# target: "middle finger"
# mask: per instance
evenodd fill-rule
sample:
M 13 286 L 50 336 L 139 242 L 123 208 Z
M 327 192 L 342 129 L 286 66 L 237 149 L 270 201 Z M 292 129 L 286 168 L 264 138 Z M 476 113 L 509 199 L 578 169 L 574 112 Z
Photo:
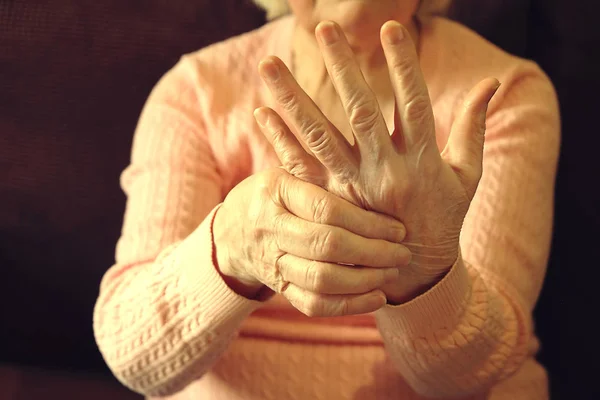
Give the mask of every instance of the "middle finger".
M 374 92 L 367 83 L 343 32 L 338 25 L 330 21 L 320 22 L 316 29 L 316 33 L 327 70 L 339 96 L 355 136 L 361 155 L 370 155 L 376 158 L 380 157 L 390 145 L 391 141 L 387 127 Z

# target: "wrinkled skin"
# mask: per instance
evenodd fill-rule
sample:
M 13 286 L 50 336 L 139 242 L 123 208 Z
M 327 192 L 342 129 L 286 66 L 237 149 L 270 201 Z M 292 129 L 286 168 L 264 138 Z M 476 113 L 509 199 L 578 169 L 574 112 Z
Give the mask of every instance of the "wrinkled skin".
M 462 225 L 482 173 L 482 160 L 487 106 L 500 84 L 493 77 L 482 81 L 470 91 L 453 125 L 447 145 L 441 154 L 437 147 L 433 111 L 414 45 L 407 30 L 397 22 L 389 21 L 381 28 L 381 40 L 395 97 L 395 130 L 390 135 L 375 95 L 367 83 L 341 28 L 336 23 L 325 21 L 316 28 L 317 40 L 328 72 L 343 105 L 355 142 L 352 146 L 300 87 L 284 64 L 275 57 L 269 57 L 261 62 L 258 70 L 274 96 L 281 115 L 269 108 L 256 109 L 255 116 L 264 134 L 271 143 L 284 167 L 296 177 L 323 187 L 328 191 L 360 207 L 388 215 L 404 223 L 408 232 L 404 244 L 412 251 L 412 260 L 409 266 L 401 268 L 398 280 L 383 287 L 388 300 L 394 303 L 405 302 L 421 294 L 445 276 L 459 256 L 459 238 Z

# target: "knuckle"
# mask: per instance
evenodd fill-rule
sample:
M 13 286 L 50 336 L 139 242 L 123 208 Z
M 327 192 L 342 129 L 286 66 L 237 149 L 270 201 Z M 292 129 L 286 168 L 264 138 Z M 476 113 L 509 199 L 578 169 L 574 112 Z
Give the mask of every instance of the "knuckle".
M 402 79 L 411 78 L 414 76 L 417 67 L 415 63 L 411 57 L 407 57 L 403 55 L 395 56 L 391 62 L 390 68 L 397 77 Z
M 330 66 L 330 70 L 332 75 L 340 79 L 344 79 L 348 74 L 350 64 L 348 60 L 344 58 L 344 59 L 332 62 Z
M 308 265 L 306 271 L 306 280 L 309 286 L 313 291 L 318 292 L 325 290 L 327 285 L 326 281 L 326 277 L 322 270 L 317 262 L 311 261 Z
M 289 111 L 295 109 L 298 103 L 298 96 L 294 91 L 290 90 L 283 90 L 283 89 L 278 92 L 277 97 L 277 102 L 282 105 L 285 110 Z
M 287 159 L 284 165 L 287 172 L 291 175 L 300 179 L 310 182 L 310 175 L 308 172 L 308 167 L 299 160 L 293 159 Z
M 328 225 L 331 221 L 333 214 L 332 206 L 331 202 L 325 195 L 315 198 L 312 204 L 313 221 L 322 224 Z
M 314 244 L 316 251 L 316 255 L 322 258 L 326 261 L 332 256 L 336 253 L 337 248 L 339 245 L 339 239 L 332 229 L 327 229 L 322 233 L 317 235 Z
M 271 266 L 271 271 L 267 275 L 271 277 L 272 284 L 269 286 L 277 292 L 280 293 L 284 291 L 287 284 L 285 277 L 287 273 L 287 265 L 285 261 L 285 253 L 281 253 L 276 255 L 272 263 L 267 264 Z
M 379 115 L 377 106 L 371 101 L 362 101 L 353 106 L 350 111 L 349 121 L 352 126 L 361 130 L 369 131 L 373 129 L 377 124 Z
M 269 131 L 272 138 L 273 147 L 281 149 L 285 149 L 285 139 L 287 135 L 286 130 L 282 126 L 278 124 L 271 124 Z
M 301 124 L 300 129 L 306 139 L 306 143 L 313 151 L 318 152 L 328 147 L 331 141 L 331 138 L 326 127 L 319 121 L 310 118 L 306 118 Z
M 406 117 L 407 117 L 409 121 L 420 122 L 424 122 L 428 120 L 431 116 L 429 99 L 421 94 L 420 96 L 416 96 L 406 103 L 405 108 Z

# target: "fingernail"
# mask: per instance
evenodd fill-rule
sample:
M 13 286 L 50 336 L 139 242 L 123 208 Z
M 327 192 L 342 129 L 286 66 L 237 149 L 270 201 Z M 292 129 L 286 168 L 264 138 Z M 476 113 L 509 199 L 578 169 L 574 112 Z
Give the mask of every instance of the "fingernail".
M 482 117 L 482 124 L 485 124 L 485 118 L 487 114 L 488 108 L 491 101 L 499 89 L 501 85 L 502 84 L 498 81 L 496 87 L 489 93 L 488 97 L 483 105 L 483 107 L 481 111 Z
M 378 291 L 372 294 L 370 298 L 371 301 L 374 309 L 377 309 L 384 306 L 387 302 L 387 298 L 383 292 L 378 290 Z
M 403 223 L 395 222 L 396 238 L 397 242 L 401 242 L 405 239 L 406 235 L 406 229 Z
M 399 276 L 399 270 L 396 268 L 390 268 L 385 271 L 384 276 L 385 281 L 389 283 L 389 282 L 393 282 L 397 280 Z
M 398 23 L 394 21 L 394 22 L 389 23 L 390 27 L 390 28 L 387 29 L 387 33 L 386 38 L 389 44 L 397 44 L 402 41 L 405 37 L 405 32 L 403 27 Z
M 490 97 L 490 101 L 492 97 L 493 99 L 493 97 L 497 92 L 501 86 L 502 85 L 499 81 L 498 83 L 492 94 L 492 96 Z
M 263 109 L 259 108 L 254 111 L 254 116 L 257 122 L 260 126 L 264 128 L 267 125 L 268 121 L 268 113 Z
M 338 41 L 340 36 L 335 25 L 331 22 L 322 22 L 319 26 L 319 32 L 322 42 L 327 45 L 330 45 Z
M 269 80 L 274 82 L 278 80 L 280 76 L 279 69 L 278 65 L 272 61 L 264 61 L 262 65 L 262 69 L 264 73 Z
M 403 267 L 409 265 L 412 258 L 412 254 L 409 249 L 403 246 L 399 249 L 397 256 L 397 262 L 396 266 L 399 267 Z

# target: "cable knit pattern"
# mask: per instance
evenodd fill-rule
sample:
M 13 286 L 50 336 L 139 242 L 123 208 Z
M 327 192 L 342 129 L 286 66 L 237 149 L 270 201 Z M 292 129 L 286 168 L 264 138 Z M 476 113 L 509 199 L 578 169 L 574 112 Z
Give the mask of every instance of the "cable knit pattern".
M 278 295 L 263 304 L 238 296 L 224 283 L 213 262 L 212 223 L 215 210 L 231 188 L 250 174 L 277 165 L 277 159 L 252 119 L 253 109 L 273 102 L 256 73 L 257 62 L 270 53 L 289 63 L 294 17 L 285 17 L 249 33 L 185 56 L 159 83 L 148 100 L 135 135 L 131 163 L 121 177 L 128 200 L 123 229 L 116 251 L 116 263 L 103 278 L 94 316 L 94 330 L 100 350 L 116 377 L 129 388 L 149 396 L 181 400 L 185 398 L 234 400 L 261 399 L 421 399 L 430 397 L 476 399 L 548 399 L 546 373 L 534 358 L 538 347 L 531 314 L 543 282 L 550 241 L 554 180 L 559 144 L 558 106 L 552 85 L 537 65 L 508 55 L 465 28 L 441 18 L 423 24 L 420 60 L 434 107 L 439 148 L 445 145 L 457 106 L 475 82 L 492 75 L 503 83 L 489 108 L 482 181 L 466 218 L 461 237 L 461 255 L 447 276 L 427 293 L 402 306 L 386 306 L 374 314 L 333 319 L 304 317 Z

